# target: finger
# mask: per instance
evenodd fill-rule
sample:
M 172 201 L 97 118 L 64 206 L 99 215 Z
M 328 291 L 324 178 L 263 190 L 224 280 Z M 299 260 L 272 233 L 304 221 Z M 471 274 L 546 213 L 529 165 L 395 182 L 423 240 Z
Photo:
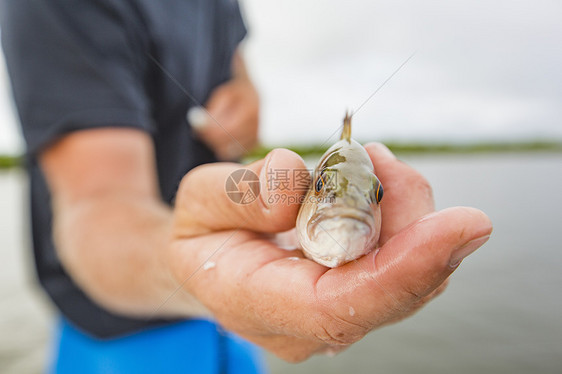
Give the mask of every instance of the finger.
M 445 291 L 448 286 L 449 282 L 449 279 L 447 278 L 436 288 L 430 293 L 427 295 L 423 297 L 417 302 L 414 303 L 411 308 L 413 312 L 416 312 L 428 303 L 440 295 Z
M 234 134 L 231 134 L 230 117 L 228 114 L 231 107 L 235 104 L 236 98 L 232 91 L 231 86 L 227 83 L 226 85 L 220 86 L 212 92 L 211 96 L 206 105 L 204 110 L 205 114 L 203 123 L 192 123 L 192 127 L 198 136 L 209 145 L 213 146 L 216 139 L 228 137 L 232 138 Z M 199 118 L 199 122 L 203 122 L 203 118 Z
M 227 117 L 219 121 L 215 117 L 209 118 L 209 122 L 206 126 L 194 129 L 199 139 L 200 139 L 212 148 L 215 152 L 226 144 L 231 143 L 240 144 L 240 135 L 235 123 L 233 123 L 231 119 Z
M 228 117 L 228 113 L 233 105 L 234 105 L 237 98 L 235 91 L 231 88 L 233 87 L 227 83 L 226 85 L 221 86 L 214 90 L 206 106 L 208 111 L 211 116 L 219 122 L 223 121 L 225 117 Z
M 258 119 L 256 115 L 250 112 L 248 108 L 238 105 L 228 112 L 228 117 L 222 118 L 219 124 L 213 123 L 197 131 L 199 138 L 209 145 L 213 150 L 219 159 L 223 161 L 232 161 L 249 152 L 257 143 L 257 135 Z
M 431 188 L 426 179 L 412 168 L 397 159 L 387 147 L 379 143 L 371 143 L 364 146 L 371 157 L 376 173 L 384 189 L 384 196 L 381 202 L 382 225 L 379 243 L 383 244 L 391 237 L 417 219 L 434 210 L 434 202 Z
M 307 170 L 303 161 L 295 152 L 284 149 L 275 149 L 265 159 L 257 161 L 247 166 L 231 163 L 219 163 L 200 166 L 189 172 L 183 179 L 178 190 L 176 202 L 174 232 L 175 238 L 184 238 L 221 230 L 242 228 L 260 232 L 278 232 L 288 230 L 294 226 L 299 207 L 298 203 L 305 192 L 296 188 L 295 170 Z
M 239 156 L 246 153 L 254 147 L 257 142 L 257 122 L 252 123 L 234 118 L 231 118 L 231 121 L 223 132 L 222 128 L 219 132 L 206 132 L 201 134 L 201 138 L 214 150 L 219 159 L 232 158 L 234 156 Z
M 256 131 L 250 130 L 246 131 L 243 129 L 246 132 L 239 134 L 241 135 L 237 137 L 237 141 L 233 141 L 232 139 L 226 139 L 219 144 L 215 145 L 213 149 L 215 152 L 219 160 L 228 161 L 238 160 L 241 157 L 246 154 L 250 151 L 256 146 L 257 142 L 257 136 Z
M 475 250 L 486 241 L 492 230 L 491 222 L 484 213 L 474 208 L 458 207 L 448 209 L 426 216 L 393 237 L 376 253 L 372 253 L 341 267 L 329 270 L 318 280 L 317 293 L 325 300 L 338 300 L 337 306 L 332 303 L 335 312 L 348 317 L 348 309 L 351 305 L 359 316 L 374 327 L 384 323 L 397 315 L 407 313 L 414 304 L 434 291 L 455 269 L 461 259 Z
M 424 305 L 427 302 L 432 300 L 440 295 L 445 291 L 449 284 L 449 278 L 447 278 L 446 280 L 433 291 L 428 295 L 421 300 Z
M 411 316 L 416 313 L 421 309 L 428 303 L 444 292 L 448 285 L 449 282 L 447 278 L 444 282 L 428 295 L 422 298 L 418 301 L 413 303 L 405 313 L 399 314 L 394 318 L 386 322 L 386 324 L 392 324 L 400 321 Z
M 229 141 L 226 139 L 218 144 L 210 145 L 219 161 L 228 162 L 237 162 L 240 158 L 242 156 L 248 152 L 248 148 L 244 144 L 242 141 Z

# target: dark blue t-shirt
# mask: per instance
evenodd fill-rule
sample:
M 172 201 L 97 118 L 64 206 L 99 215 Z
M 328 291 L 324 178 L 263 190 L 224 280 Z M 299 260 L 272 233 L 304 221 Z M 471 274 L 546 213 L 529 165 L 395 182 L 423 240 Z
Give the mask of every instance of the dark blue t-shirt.
M 181 89 L 187 90 L 199 103 L 205 103 L 213 89 L 230 78 L 232 57 L 237 46 L 246 33 L 237 2 L 231 0 L 1 0 L 0 15 L 2 43 L 27 148 L 31 190 L 32 230 L 36 267 L 40 282 L 63 314 L 79 328 L 97 337 L 110 337 L 139 330 L 165 321 L 149 321 L 118 316 L 98 306 L 81 291 L 64 270 L 57 256 L 52 239 L 52 217 L 49 191 L 36 157 L 46 146 L 67 133 L 83 129 L 102 127 L 129 127 L 141 129 L 150 134 L 154 143 L 160 189 L 163 200 L 172 204 L 180 179 L 191 169 L 200 164 L 215 161 L 214 153 L 195 137 L 186 119 L 186 111 L 195 104 Z

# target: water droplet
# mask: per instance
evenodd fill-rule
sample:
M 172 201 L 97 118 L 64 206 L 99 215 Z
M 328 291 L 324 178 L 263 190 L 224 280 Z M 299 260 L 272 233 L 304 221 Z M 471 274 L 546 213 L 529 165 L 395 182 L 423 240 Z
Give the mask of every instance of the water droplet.
M 214 268 L 216 265 L 216 263 L 211 261 L 206 262 L 203 266 L 203 270 L 208 270 Z

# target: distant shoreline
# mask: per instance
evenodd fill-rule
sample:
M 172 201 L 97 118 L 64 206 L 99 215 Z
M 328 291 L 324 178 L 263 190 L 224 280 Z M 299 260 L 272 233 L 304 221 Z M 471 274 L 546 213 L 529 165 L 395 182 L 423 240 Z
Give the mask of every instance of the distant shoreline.
M 394 153 L 401 154 L 462 154 L 485 153 L 528 152 L 539 152 L 562 153 L 562 142 L 537 140 L 538 141 L 512 142 L 489 142 L 467 143 L 442 143 L 388 142 L 384 142 Z M 331 144 L 313 144 L 311 145 L 288 145 L 270 146 L 260 145 L 246 156 L 245 160 L 252 160 L 262 158 L 274 148 L 287 148 L 297 153 L 303 157 L 312 157 L 322 155 Z M 0 170 L 24 166 L 24 155 L 0 155 Z
M 467 143 L 443 143 L 399 142 L 384 142 L 395 154 L 457 154 L 490 153 L 525 152 L 541 152 L 562 153 L 562 142 L 557 142 L 537 140 L 539 141 L 511 142 L 489 142 Z M 319 144 L 313 145 L 284 145 L 279 147 L 287 148 L 297 153 L 303 157 L 310 157 L 322 155 L 328 149 L 331 144 L 323 145 Z M 246 157 L 249 159 L 257 159 L 262 158 L 276 146 L 259 146 Z M 368 142 L 360 142 L 364 144 Z

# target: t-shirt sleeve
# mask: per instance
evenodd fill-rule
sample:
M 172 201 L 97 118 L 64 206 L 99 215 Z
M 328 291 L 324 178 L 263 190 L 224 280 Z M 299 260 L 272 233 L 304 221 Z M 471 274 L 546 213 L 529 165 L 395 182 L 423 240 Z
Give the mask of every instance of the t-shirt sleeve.
M 232 39 L 231 43 L 237 46 L 246 36 L 248 31 L 240 8 L 239 2 L 230 0 L 231 6 L 230 24 L 231 30 L 232 30 L 230 34 Z
M 138 128 L 147 131 L 152 131 L 151 111 L 145 88 L 146 59 L 143 52 L 147 50 L 142 30 L 123 8 L 127 2 L 116 0 L 53 0 L 45 1 L 23 0 L 6 0 L 1 3 L 0 15 L 2 42 L 15 100 L 29 154 L 34 154 L 56 139 L 71 131 L 90 128 L 113 126 Z

